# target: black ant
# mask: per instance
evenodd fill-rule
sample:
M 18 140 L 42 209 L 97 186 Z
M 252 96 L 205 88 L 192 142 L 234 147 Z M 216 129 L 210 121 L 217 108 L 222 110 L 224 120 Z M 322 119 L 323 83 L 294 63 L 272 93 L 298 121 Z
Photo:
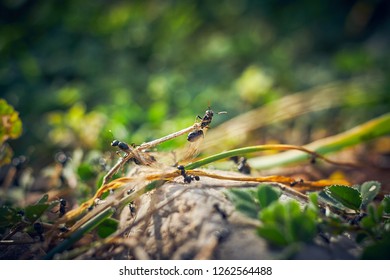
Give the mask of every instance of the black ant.
M 187 175 L 185 171 L 185 169 L 183 165 L 179 165 L 177 168 L 181 171 L 181 175 L 183 176 L 185 184 L 186 183 L 190 183 L 194 180 L 199 181 L 200 179 L 200 177 L 196 175 L 195 176 L 191 175 Z
M 33 225 L 34 230 L 35 230 L 39 237 L 41 242 L 45 241 L 44 240 L 43 234 L 44 230 L 42 223 L 38 222 L 35 222 Z
M 214 113 L 209 107 L 206 111 L 203 117 L 202 117 L 198 115 L 197 118 L 201 120 L 200 125 L 200 129 L 193 131 L 188 134 L 187 139 L 190 142 L 194 142 L 198 140 L 199 138 L 204 136 L 204 134 L 203 129 L 207 127 L 208 127 L 211 122 L 214 115 Z M 228 112 L 223 111 L 221 112 L 216 113 L 219 114 L 224 114 Z
M 133 143 L 130 145 L 127 144 L 127 143 L 119 141 L 120 140 L 114 140 L 111 142 L 111 146 L 116 147 L 117 147 L 121 150 L 127 155 L 132 151 L 130 147 L 134 148 L 137 146 Z M 141 159 L 134 157 L 132 157 L 128 159 L 127 162 L 133 161 L 134 163 L 138 165 L 145 164 Z M 148 161 L 153 162 L 157 160 L 153 157 L 153 156 L 149 155 L 148 157 Z M 120 153 L 118 152 L 117 152 L 118 154 Z
M 202 117 L 201 118 L 198 114 L 197 118 L 201 120 L 201 127 L 202 129 L 208 126 L 211 122 L 214 115 L 214 113 L 211 109 L 210 106 L 207 111 L 206 109 L 205 115 Z M 223 112 L 219 112 L 216 114 L 224 114 L 228 113 L 225 111 L 221 111 Z
M 251 172 L 251 168 L 247 162 L 247 159 L 244 157 L 243 157 L 234 156 L 229 159 L 232 160 L 236 165 L 237 163 L 237 168 L 240 173 L 245 174 L 250 174 Z
M 213 205 L 213 209 L 219 214 L 220 214 L 221 218 L 225 220 L 227 219 L 227 215 L 225 211 L 221 209 L 218 203 L 214 203 Z
M 299 183 L 301 184 L 305 182 L 304 181 L 303 179 L 298 180 L 300 181 L 295 181 L 295 180 L 289 184 L 291 185 L 289 186 L 293 187 Z
M 206 127 L 211 123 L 214 113 L 210 108 L 210 106 L 208 110 L 207 109 L 204 116 L 202 117 L 201 118 L 198 114 L 197 118 L 201 120 L 201 128 L 205 128 Z
M 123 151 L 127 153 L 130 149 L 129 145 L 127 143 L 119 141 L 120 140 L 113 140 L 111 144 L 111 146 L 116 147 L 116 146 Z
M 129 195 L 135 191 L 134 187 L 133 189 L 131 189 L 127 190 L 127 195 Z
M 60 212 L 59 216 L 62 217 L 64 214 L 65 216 L 66 210 L 67 201 L 66 200 L 61 198 L 60 200 L 59 198 L 60 205 L 59 214 Z
M 59 211 L 59 217 L 61 217 L 65 215 L 66 213 L 66 209 L 67 201 L 65 199 L 61 198 L 57 201 L 59 201 L 59 210 L 58 210 L 54 212 L 51 213 L 58 213 Z
M 62 226 L 58 229 L 62 232 L 65 233 L 69 231 L 70 229 L 64 225 L 65 226 Z
M 134 202 L 133 201 L 129 203 L 129 208 L 131 217 L 134 217 L 136 212 L 136 210 Z

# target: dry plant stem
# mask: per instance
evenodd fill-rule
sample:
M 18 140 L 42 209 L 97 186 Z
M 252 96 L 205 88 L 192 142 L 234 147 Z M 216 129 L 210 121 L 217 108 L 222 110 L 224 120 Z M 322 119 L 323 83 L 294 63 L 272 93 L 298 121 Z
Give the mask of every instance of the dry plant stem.
M 278 176 L 254 177 L 248 177 L 226 176 L 210 173 L 200 170 L 187 170 L 187 174 L 202 176 L 223 180 L 230 180 L 244 182 L 271 182 L 289 185 L 296 180 L 290 177 Z M 109 183 L 98 190 L 94 197 L 84 203 L 78 208 L 68 212 L 58 223 L 64 223 L 73 220 L 89 207 L 94 204 L 95 199 L 100 197 L 105 191 L 118 189 L 129 183 L 134 182 L 135 178 L 119 178 Z M 165 173 L 156 173 L 137 178 L 137 181 L 142 182 L 168 181 L 181 175 L 179 170 L 174 171 Z M 299 184 L 298 188 L 306 188 L 306 190 L 318 190 L 333 184 L 348 184 L 348 182 L 336 180 L 321 180 L 319 181 L 307 181 Z M 123 204 L 123 201 L 117 197 L 119 202 L 114 199 L 109 199 L 111 200 L 97 207 L 99 208 L 90 212 L 76 223 L 72 228 L 72 231 L 80 226 L 85 222 L 95 215 L 97 210 L 102 211 L 108 207 L 115 207 L 118 203 Z M 146 185 L 145 187 L 144 187 L 125 198 L 130 201 L 149 191 Z M 279 186 L 283 190 L 303 199 L 307 200 L 306 196 L 293 188 L 289 188 Z
M 169 140 L 176 138 L 182 135 L 190 132 L 195 129 L 199 129 L 200 128 L 200 124 L 198 123 L 194 123 L 192 126 L 185 128 L 179 131 L 168 135 L 158 139 L 145 143 L 142 144 L 136 149 L 141 150 L 149 149 L 158 145 Z
M 205 176 L 212 178 L 223 180 L 228 180 L 244 182 L 254 182 L 263 183 L 267 182 L 280 183 L 276 186 L 283 191 L 299 198 L 305 201 L 308 201 L 308 196 L 293 189 L 286 186 L 286 185 L 295 180 L 289 177 L 277 176 L 255 177 L 244 177 L 228 176 L 210 173 L 199 170 L 189 170 L 187 173 L 192 175 Z M 311 185 L 312 182 L 306 182 L 305 185 Z
M 168 135 L 152 141 L 145 143 L 144 143 L 130 151 L 116 163 L 104 177 L 103 179 L 102 186 L 107 184 L 111 177 L 130 159 L 134 157 L 139 158 L 136 156 L 144 150 L 149 149 L 169 140 L 176 138 L 182 135 L 190 132 L 200 127 L 200 123 L 196 123 L 191 126 L 174 133 Z

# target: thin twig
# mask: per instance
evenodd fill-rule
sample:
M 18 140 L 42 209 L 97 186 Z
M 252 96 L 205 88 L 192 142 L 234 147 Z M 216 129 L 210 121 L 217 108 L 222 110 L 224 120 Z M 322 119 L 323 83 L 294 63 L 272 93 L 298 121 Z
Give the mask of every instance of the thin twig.
M 107 184 L 110 179 L 126 162 L 132 158 L 136 158 L 139 159 L 143 152 L 143 151 L 154 147 L 169 140 L 176 138 L 182 135 L 199 128 L 201 124 L 196 123 L 191 126 L 181 130 L 152 141 L 144 143 L 137 147 L 133 149 L 129 148 L 129 149 L 125 156 L 120 159 L 109 171 L 104 177 L 102 182 L 102 186 Z

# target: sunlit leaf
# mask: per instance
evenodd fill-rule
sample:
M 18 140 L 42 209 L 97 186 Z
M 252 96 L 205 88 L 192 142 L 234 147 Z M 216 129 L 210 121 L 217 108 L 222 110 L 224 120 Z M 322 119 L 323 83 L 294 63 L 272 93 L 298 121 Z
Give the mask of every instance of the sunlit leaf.
M 345 206 L 336 200 L 334 199 L 330 196 L 324 191 L 320 191 L 318 195 L 318 198 L 320 202 L 324 203 L 341 210 L 345 210 L 346 208 Z
M 12 106 L 8 104 L 6 100 L 2 99 L 0 99 L 0 144 L 1 144 L 8 139 L 13 139 L 17 138 L 21 135 L 22 131 L 22 125 L 18 112 L 16 112 Z
M 362 200 L 360 192 L 354 188 L 346 186 L 338 185 L 335 185 L 328 187 L 325 189 L 325 193 L 329 196 L 335 200 L 339 202 L 346 207 L 355 210 L 359 210 L 360 206 L 361 206 Z
M 368 204 L 372 201 L 373 201 L 375 197 L 379 194 L 381 188 L 381 184 L 379 182 L 375 181 L 368 181 L 356 187 L 359 192 L 360 192 L 362 200 L 361 207 L 363 209 L 365 209 Z

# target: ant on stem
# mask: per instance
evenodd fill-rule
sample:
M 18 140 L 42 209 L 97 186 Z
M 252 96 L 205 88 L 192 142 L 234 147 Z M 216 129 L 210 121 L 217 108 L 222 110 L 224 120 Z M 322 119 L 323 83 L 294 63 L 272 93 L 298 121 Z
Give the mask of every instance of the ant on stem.
M 59 211 L 59 217 L 61 217 L 65 215 L 66 213 L 66 209 L 67 201 L 65 199 L 61 198 L 58 199 L 59 204 L 59 208 L 58 210 L 54 212 L 52 210 L 52 213 L 58 213 Z
M 200 177 L 196 175 L 195 176 L 191 175 L 187 175 L 185 171 L 185 169 L 183 165 L 180 165 L 176 167 L 181 171 L 181 175 L 183 176 L 185 184 L 186 183 L 190 183 L 194 180 L 199 181 L 200 179 Z
M 187 137 L 187 140 L 190 142 L 194 142 L 198 140 L 199 138 L 204 137 L 204 133 L 203 130 L 204 128 L 208 128 L 211 122 L 214 115 L 214 112 L 212 111 L 210 107 L 206 110 L 204 116 L 202 117 L 198 115 L 196 119 L 200 119 L 200 129 L 195 130 L 189 133 Z M 224 111 L 221 111 L 216 114 L 225 114 L 228 112 Z

